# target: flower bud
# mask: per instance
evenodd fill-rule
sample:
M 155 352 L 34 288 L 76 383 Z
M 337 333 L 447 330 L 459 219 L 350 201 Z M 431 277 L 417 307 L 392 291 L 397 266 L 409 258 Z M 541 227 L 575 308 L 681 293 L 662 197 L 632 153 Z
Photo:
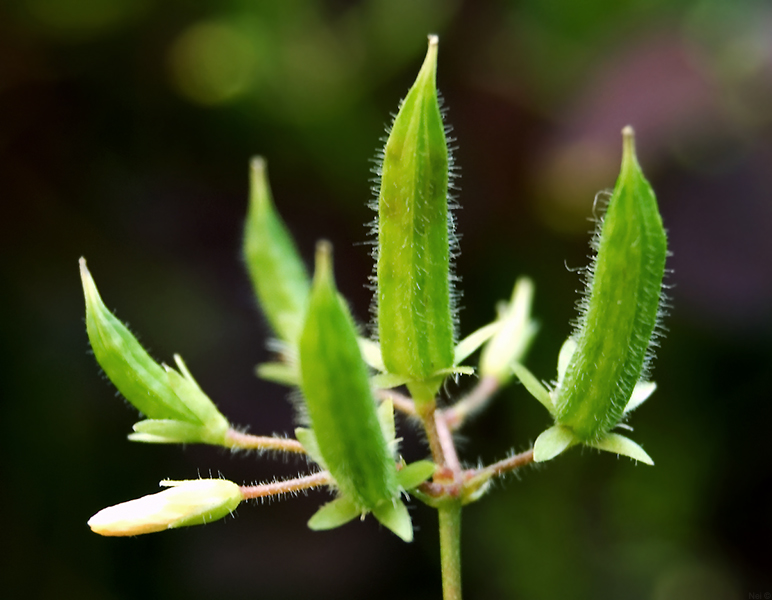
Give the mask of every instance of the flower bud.
M 163 491 L 103 509 L 93 516 L 87 523 L 93 531 L 104 536 L 133 536 L 186 526 L 202 524 L 217 520 L 233 512 L 244 498 L 238 485 L 229 481 L 217 479 L 202 479 L 198 480 L 173 481 L 165 480 L 159 484 L 170 488 Z
M 512 363 L 521 362 L 536 331 L 537 327 L 535 323 L 531 318 L 531 307 L 533 296 L 533 282 L 526 278 L 520 278 L 516 283 L 511 300 L 506 306 L 500 318 L 502 322 L 499 331 L 487 342 L 482 351 L 480 361 L 480 377 L 493 376 L 502 384 L 509 380 L 512 375 Z

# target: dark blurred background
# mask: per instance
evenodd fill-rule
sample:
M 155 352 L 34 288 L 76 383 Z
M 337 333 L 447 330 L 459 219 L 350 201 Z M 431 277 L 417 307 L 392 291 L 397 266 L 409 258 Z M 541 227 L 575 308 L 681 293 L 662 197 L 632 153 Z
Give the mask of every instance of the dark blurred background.
M 462 290 L 461 332 L 466 335 L 492 318 L 496 301 L 507 297 L 518 274 L 536 280 L 535 314 L 542 326 L 527 363 L 540 378 L 551 379 L 581 283 L 573 268 L 585 265 L 593 195 L 614 185 L 621 154 L 620 128 L 630 123 L 637 131 L 640 160 L 658 195 L 672 250 L 671 310 L 654 373 L 660 388 L 633 418 L 634 436 L 658 463 L 654 468 L 578 449 L 543 467 L 526 469 L 465 511 L 463 549 L 467 599 L 690 599 L 769 598 L 772 591 L 772 368 L 772 3 L 746 0 L 522 0 L 516 1 L 344 0 L 16 0 L 0 2 L 0 196 L 2 203 L 0 327 L 3 559 L 0 567 L 3 595 L 11 598 L 151 599 L 440 598 L 435 512 L 415 504 L 416 542 L 407 546 L 369 519 L 328 533 L 312 533 L 304 525 L 325 495 L 241 507 L 235 520 L 138 538 L 109 540 L 90 533 L 85 521 L 101 507 L 156 491 L 159 479 L 216 475 L 245 483 L 296 474 L 303 464 L 197 447 L 150 447 L 125 440 L 136 415 L 101 377 L 87 346 L 77 260 L 84 255 L 108 306 L 130 325 L 159 361 L 181 352 L 198 381 L 233 422 L 263 434 L 292 431 L 293 413 L 284 388 L 254 378 L 253 366 L 268 358 L 266 325 L 258 312 L 240 256 L 249 157 L 267 156 L 274 195 L 307 260 L 320 236 L 335 242 L 338 282 L 362 322 L 368 319 L 370 169 L 386 125 L 418 71 L 430 32 L 440 34 L 439 82 L 457 145 Z M 461 446 L 464 460 L 489 462 L 526 448 L 550 422 L 544 409 L 514 385 L 469 428 Z M 417 459 L 424 451 L 404 427 L 404 454 Z M 457 397 L 471 382 L 463 381 L 450 392 Z

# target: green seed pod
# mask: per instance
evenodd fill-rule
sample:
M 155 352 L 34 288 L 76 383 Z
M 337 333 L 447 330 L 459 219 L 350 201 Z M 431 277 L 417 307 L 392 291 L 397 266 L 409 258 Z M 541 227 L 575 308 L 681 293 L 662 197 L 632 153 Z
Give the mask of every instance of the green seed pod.
M 305 312 L 310 286 L 308 275 L 289 232 L 274 206 L 267 177 L 265 161 L 260 156 L 252 159 L 250 182 L 250 200 L 244 239 L 244 253 L 248 269 L 259 303 L 275 333 L 283 340 L 295 344 L 299 334 Z
M 301 387 L 319 453 L 336 482 L 341 494 L 362 513 L 374 510 L 382 502 L 390 502 L 398 496 L 399 487 L 394 459 L 385 439 L 368 379 L 368 371 L 361 354 L 353 319 L 335 287 L 330 243 L 319 242 L 316 253 L 316 267 L 308 310 L 299 343 Z
M 437 36 L 430 36 L 427 55 L 415 82 L 402 103 L 386 143 L 378 172 L 381 177 L 378 201 L 377 300 L 378 332 L 384 364 L 389 373 L 404 377 L 417 401 L 431 400 L 445 378 L 437 372 L 453 368 L 455 328 L 450 266 L 452 219 L 448 211 L 448 190 L 449 156 L 436 88 Z
M 606 212 L 593 241 L 597 255 L 589 271 L 589 288 L 577 328 L 572 337 L 577 344 L 558 389 L 553 390 L 556 424 L 570 428 L 578 442 L 597 442 L 622 419 L 636 385 L 645 374 L 658 319 L 667 248 L 666 236 L 653 191 L 642 173 L 636 157 L 632 127 L 623 130 L 624 146 L 621 172 Z
M 129 437 L 136 441 L 167 443 L 201 442 L 221 445 L 230 424 L 203 392 L 190 374 L 179 356 L 174 357 L 180 372 L 156 363 L 141 346 L 135 337 L 105 306 L 86 266 L 85 258 L 80 259 L 80 270 L 86 304 L 87 333 L 96 359 L 108 377 L 124 397 L 149 419 L 135 425 L 135 433 Z

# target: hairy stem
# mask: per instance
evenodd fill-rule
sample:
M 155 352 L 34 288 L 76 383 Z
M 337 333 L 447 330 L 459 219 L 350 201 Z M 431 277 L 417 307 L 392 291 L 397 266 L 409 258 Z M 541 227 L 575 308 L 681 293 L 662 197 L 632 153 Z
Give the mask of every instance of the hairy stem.
M 443 600 L 461 600 L 462 596 L 461 581 L 461 559 L 460 546 L 461 524 L 461 500 L 453 500 L 444 503 L 438 507 L 439 519 L 439 528 L 443 593 Z
M 422 422 L 431 452 L 433 460 L 441 470 L 447 466 L 444 451 L 439 436 L 435 419 L 436 403 L 433 399 L 429 402 L 423 402 L 417 406 L 417 412 Z
M 466 483 L 473 484 L 480 479 L 489 479 L 496 476 L 499 476 L 533 462 L 533 448 L 522 453 L 511 456 L 508 458 L 479 469 L 467 471 L 467 473 L 474 473 Z
M 281 495 L 287 493 L 294 493 L 308 489 L 330 484 L 332 479 L 327 471 L 323 471 L 308 476 L 265 484 L 250 486 L 241 486 L 240 489 L 245 499 L 249 499 Z
M 488 404 L 500 387 L 500 384 L 497 378 L 490 375 L 482 378 L 472 390 L 463 398 L 451 407 L 443 411 L 445 420 L 448 426 L 452 430 L 456 430 L 463 426 L 467 419 L 481 412 Z
M 377 398 L 382 401 L 391 400 L 395 409 L 396 410 L 410 416 L 417 416 L 415 405 L 412 399 L 391 389 L 387 389 L 385 390 L 378 390 L 376 393 Z
M 225 445 L 229 448 L 251 450 L 265 450 L 282 451 L 292 453 L 305 454 L 305 451 L 301 444 L 295 439 L 266 436 L 257 436 L 240 432 L 230 428 L 225 437 Z

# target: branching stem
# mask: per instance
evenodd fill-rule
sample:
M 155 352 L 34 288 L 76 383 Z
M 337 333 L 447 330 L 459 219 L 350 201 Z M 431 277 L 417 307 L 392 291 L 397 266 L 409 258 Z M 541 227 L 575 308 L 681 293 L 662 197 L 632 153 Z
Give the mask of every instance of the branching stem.
M 449 429 L 454 431 L 460 429 L 465 423 L 467 419 L 479 413 L 484 410 L 500 387 L 498 379 L 492 376 L 486 376 L 479 380 L 476 386 L 463 398 L 455 404 L 443 411 L 444 417 Z

